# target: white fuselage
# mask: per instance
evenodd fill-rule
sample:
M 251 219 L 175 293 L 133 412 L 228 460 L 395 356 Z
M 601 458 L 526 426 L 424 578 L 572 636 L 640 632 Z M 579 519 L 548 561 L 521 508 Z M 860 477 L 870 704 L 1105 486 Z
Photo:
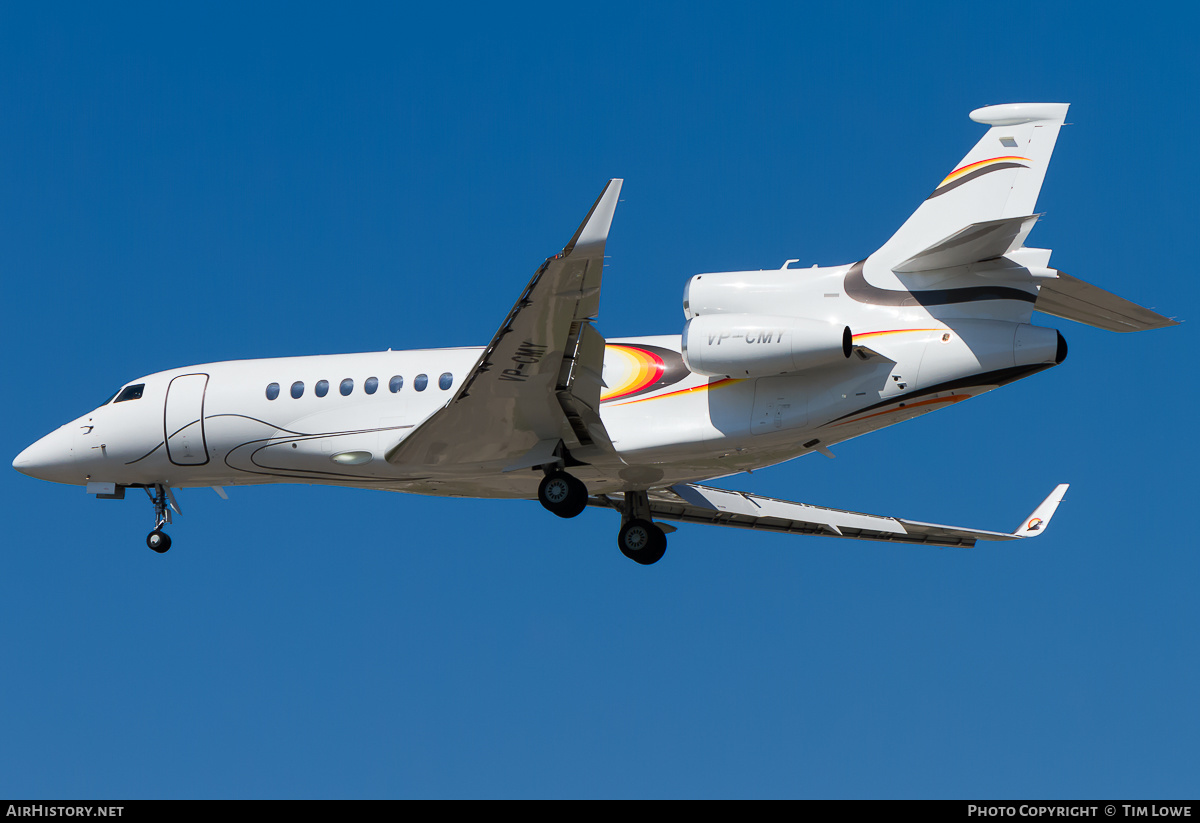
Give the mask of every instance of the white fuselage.
M 22 472 L 62 483 L 186 487 L 274 483 L 329 484 L 470 497 L 535 497 L 540 471 L 505 471 L 501 460 L 416 468 L 387 461 L 386 455 L 454 396 L 482 353 L 477 347 L 229 361 L 163 371 L 131 382 L 113 400 L 56 430 L 25 450 L 13 463 Z M 822 313 L 816 319 L 835 318 L 853 328 L 854 357 L 794 373 L 768 376 L 695 374 L 684 365 L 679 335 L 607 341 L 601 415 L 617 456 L 589 461 L 573 470 L 595 495 L 699 480 L 774 464 L 962 400 L 1057 363 L 1057 332 L 1009 320 L 956 317 L 953 305 L 938 316 L 923 306 L 862 304 L 843 295 L 851 266 L 800 272 Z M 751 290 L 777 273 L 745 272 L 701 277 L 744 283 Z M 751 347 L 762 343 L 733 335 L 721 345 Z

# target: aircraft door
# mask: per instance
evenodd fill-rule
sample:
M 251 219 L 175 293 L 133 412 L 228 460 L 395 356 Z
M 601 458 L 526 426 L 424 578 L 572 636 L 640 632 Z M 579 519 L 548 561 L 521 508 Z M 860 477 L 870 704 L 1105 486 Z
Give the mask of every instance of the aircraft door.
M 168 457 L 174 465 L 205 465 L 209 460 L 206 447 L 203 416 L 205 392 L 209 376 L 205 374 L 189 374 L 175 377 L 169 385 L 165 402 L 164 421 L 164 435 Z

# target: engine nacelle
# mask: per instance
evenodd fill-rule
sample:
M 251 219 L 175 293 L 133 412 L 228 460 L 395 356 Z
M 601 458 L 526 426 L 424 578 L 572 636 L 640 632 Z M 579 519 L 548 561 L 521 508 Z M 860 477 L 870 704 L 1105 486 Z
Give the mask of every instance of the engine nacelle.
M 852 335 L 848 326 L 800 318 L 742 314 L 718 314 L 692 317 L 685 325 L 682 337 L 682 355 L 685 363 L 692 372 L 709 376 L 759 377 L 798 372 L 807 369 L 845 361 L 852 354 Z

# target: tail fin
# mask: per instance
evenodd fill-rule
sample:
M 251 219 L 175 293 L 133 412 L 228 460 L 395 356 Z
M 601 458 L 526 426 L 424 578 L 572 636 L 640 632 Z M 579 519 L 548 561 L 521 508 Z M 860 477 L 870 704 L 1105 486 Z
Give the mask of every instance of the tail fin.
M 980 224 L 988 224 L 991 234 L 1011 234 L 1018 248 L 1033 222 L 1035 206 L 1061 125 L 1064 121 L 1069 104 L 1043 103 L 1018 103 L 980 108 L 970 114 L 972 120 L 992 127 L 891 238 L 870 259 L 893 270 L 917 271 L 934 267 L 920 262 L 923 253 L 938 251 L 929 260 L 944 260 L 946 247 L 958 245 L 953 236 Z

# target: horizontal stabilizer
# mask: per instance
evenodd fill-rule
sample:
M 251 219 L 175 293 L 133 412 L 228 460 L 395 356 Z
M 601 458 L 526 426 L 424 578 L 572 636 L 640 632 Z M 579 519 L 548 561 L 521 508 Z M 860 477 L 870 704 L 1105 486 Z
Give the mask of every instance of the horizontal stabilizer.
M 893 270 L 897 272 L 909 273 L 962 266 L 1001 256 L 1020 248 L 1040 215 L 1028 215 L 1005 218 L 972 224 L 934 244 L 898 265 Z
M 961 528 L 826 508 L 698 485 L 681 485 L 649 492 L 650 511 L 654 517 L 667 520 L 788 533 L 929 545 L 943 547 L 973 547 L 978 540 L 1005 541 L 1041 534 L 1068 487 L 1064 484 L 1059 486 L 1024 522 L 1016 532 L 1008 533 Z M 620 509 L 620 505 L 604 495 L 590 499 L 591 505 Z
M 1141 331 L 1179 325 L 1177 322 L 1116 295 L 1059 271 L 1057 278 L 1041 281 L 1039 293 L 1034 307 L 1037 311 L 1110 331 L 1125 332 Z

